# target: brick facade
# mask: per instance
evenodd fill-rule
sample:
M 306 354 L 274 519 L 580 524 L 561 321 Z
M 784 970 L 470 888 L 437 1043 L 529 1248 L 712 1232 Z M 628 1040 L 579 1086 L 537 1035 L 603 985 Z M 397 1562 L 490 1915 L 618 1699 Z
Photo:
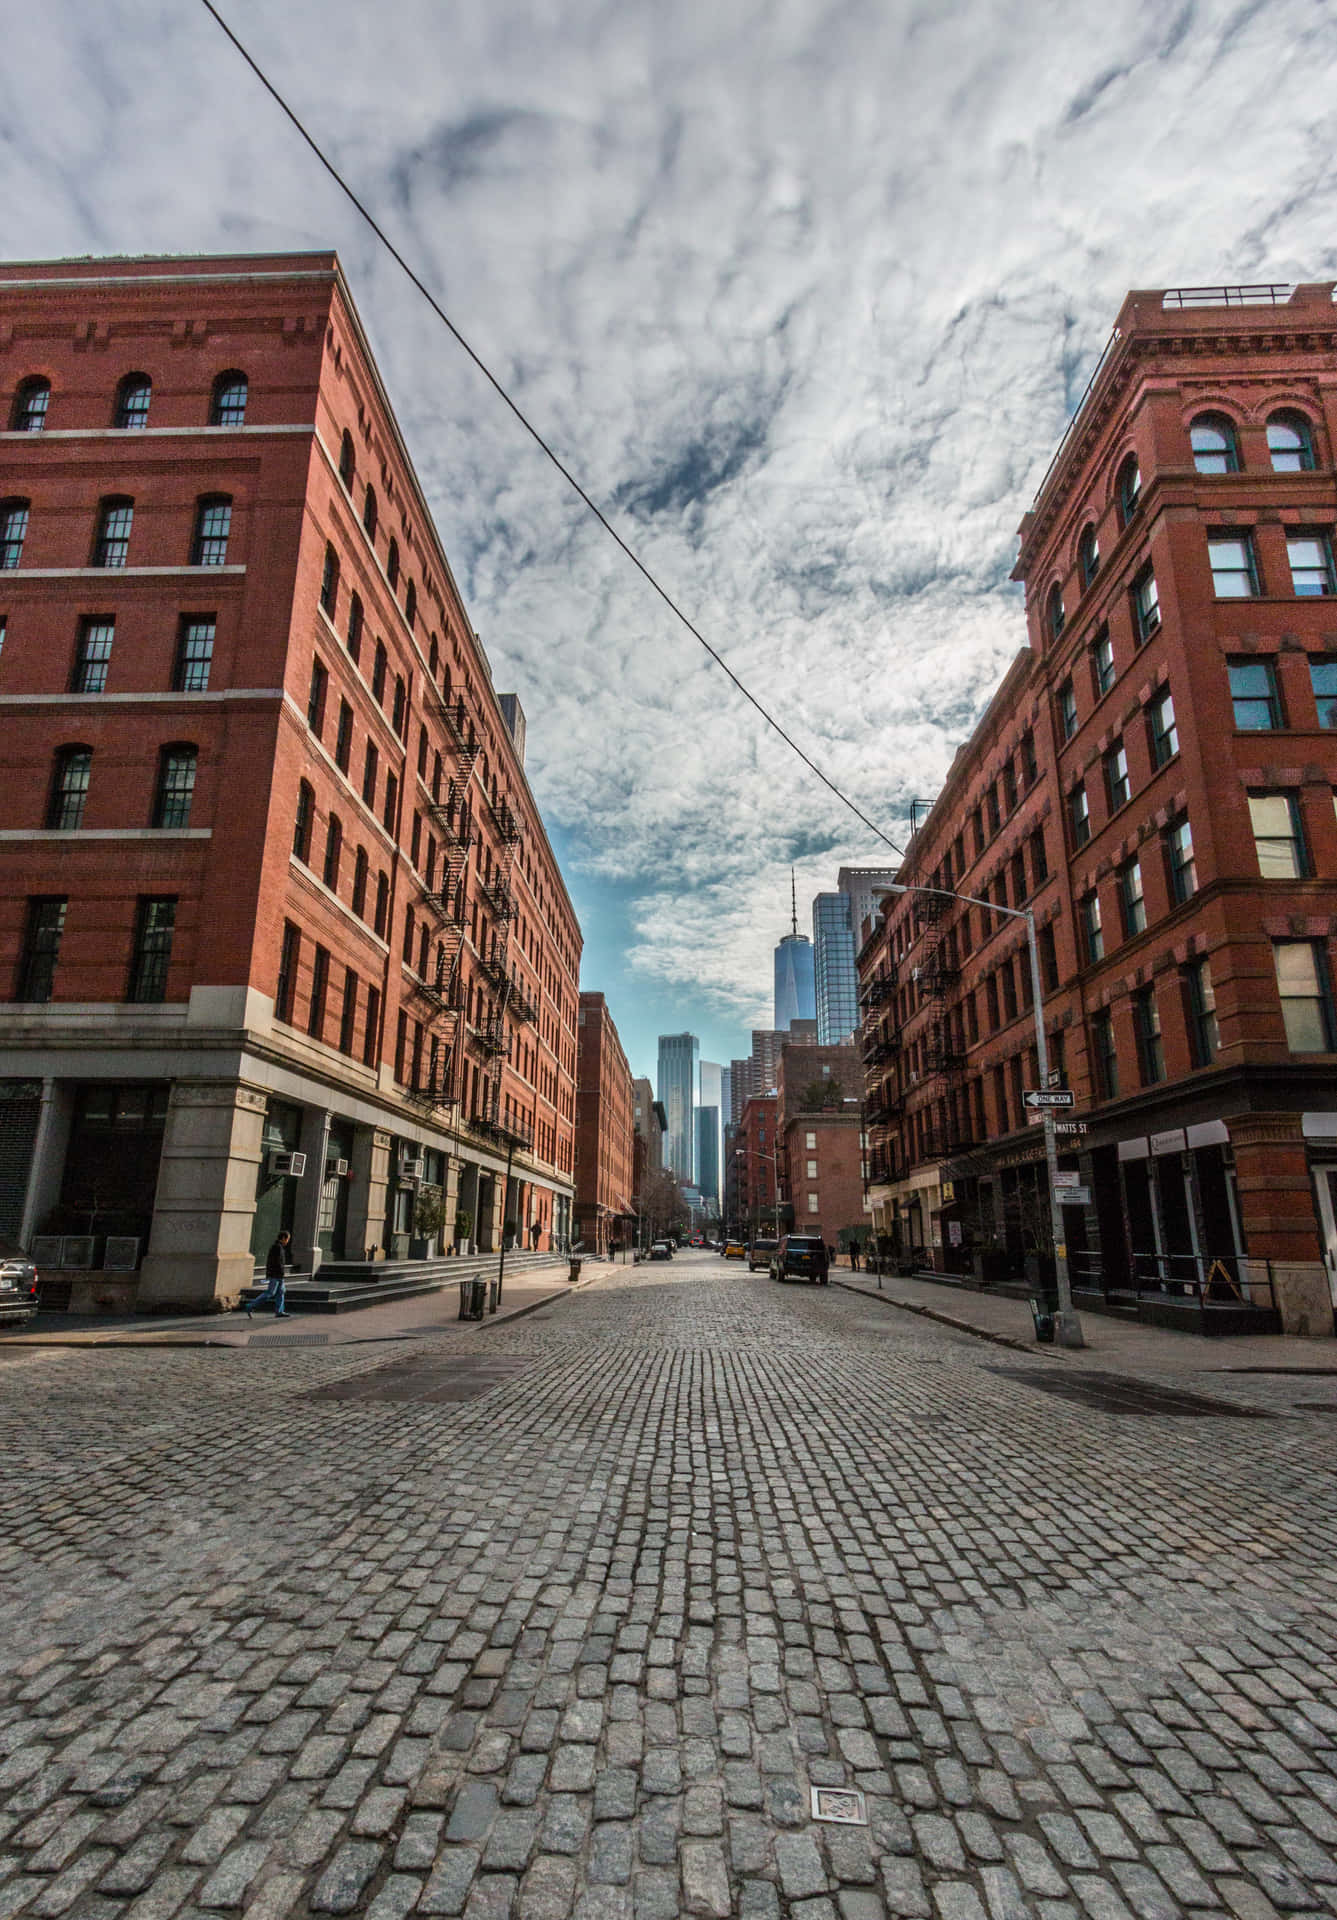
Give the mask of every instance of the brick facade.
M 579 1236 L 587 1252 L 599 1255 L 631 1243 L 636 1189 L 635 1140 L 635 1096 L 632 1075 L 614 1023 L 602 993 L 582 992 L 579 997 L 577 1067 L 576 1183 L 575 1216 Z

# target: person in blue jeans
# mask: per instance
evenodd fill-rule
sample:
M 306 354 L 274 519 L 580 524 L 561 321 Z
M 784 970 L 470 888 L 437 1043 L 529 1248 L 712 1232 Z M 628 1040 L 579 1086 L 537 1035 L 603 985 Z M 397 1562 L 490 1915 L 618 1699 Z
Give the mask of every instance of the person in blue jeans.
M 271 1246 L 266 1257 L 266 1291 L 258 1301 L 249 1302 L 246 1307 L 247 1318 L 252 1317 L 254 1306 L 272 1304 L 276 1317 L 288 1317 L 285 1306 L 285 1276 L 288 1263 L 287 1252 L 290 1235 L 287 1230 L 281 1230 Z

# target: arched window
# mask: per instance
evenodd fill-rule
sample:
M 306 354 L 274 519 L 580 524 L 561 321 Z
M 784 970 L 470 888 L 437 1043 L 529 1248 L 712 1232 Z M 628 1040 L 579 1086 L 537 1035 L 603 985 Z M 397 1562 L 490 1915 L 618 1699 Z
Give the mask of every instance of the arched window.
M 347 630 L 347 650 L 355 664 L 359 661 L 364 619 L 363 605 L 359 596 L 355 591 L 351 594 Z
M 293 840 L 293 854 L 305 864 L 309 864 L 314 816 L 315 798 L 313 788 L 303 779 L 299 785 Z
M 429 654 L 429 670 L 434 683 L 437 678 L 439 667 L 439 647 L 437 638 L 434 633 L 431 638 Z
M 152 384 L 148 375 L 141 373 L 132 373 L 123 377 L 117 389 L 113 420 L 113 426 L 122 429 L 140 429 L 146 426 L 151 399 Z
M 1202 474 L 1234 473 L 1241 469 L 1237 441 L 1232 422 L 1224 415 L 1208 413 L 1196 417 L 1190 425 L 1190 441 L 1195 469 Z
M 248 394 L 248 382 L 245 374 L 234 369 L 219 374 L 214 382 L 209 417 L 209 425 L 234 428 L 244 425 Z
M 1140 502 L 1141 480 L 1139 465 L 1135 454 L 1129 454 L 1119 469 L 1117 485 L 1118 513 L 1121 527 L 1126 526 L 1136 513 Z
M 382 870 L 378 870 L 376 886 L 376 900 L 373 926 L 376 934 L 384 939 L 387 929 L 388 919 L 389 886 L 387 874 Z
M 368 878 L 368 858 L 364 847 L 359 845 L 356 850 L 351 904 L 354 913 L 361 917 L 365 918 L 366 898 Z
M 1046 602 L 1046 620 L 1050 636 L 1056 639 L 1062 634 L 1065 622 L 1065 614 L 1061 590 L 1056 582 L 1051 588 Z
M 376 495 L 372 486 L 368 484 L 364 498 L 363 521 L 364 528 L 369 537 L 374 540 L 378 523 L 378 513 Z
M 417 598 L 416 585 L 411 579 L 407 584 L 405 600 L 405 617 L 411 631 L 416 626 Z
M 1088 588 L 1097 576 L 1100 562 L 1097 533 L 1094 524 L 1090 524 L 1083 531 L 1079 541 L 1078 553 L 1079 573 L 1083 589 Z
M 133 500 L 123 497 L 108 497 L 100 503 L 92 556 L 92 566 L 102 568 L 118 569 L 126 566 L 133 518 Z
M 198 750 L 192 743 L 171 743 L 160 750 L 152 823 L 156 828 L 185 828 L 189 826 L 197 766 Z
M 30 504 L 26 499 L 11 499 L 0 502 L 0 570 L 12 570 L 19 567 L 29 520 Z
M 325 887 L 337 892 L 341 864 L 342 844 L 342 827 L 339 818 L 331 812 L 328 822 L 322 876 Z
M 23 381 L 17 390 L 11 416 L 11 430 L 23 432 L 40 432 L 45 426 L 50 396 L 50 382 L 44 378 L 33 377 Z
M 393 591 L 397 591 L 400 574 L 400 561 L 397 541 L 392 535 L 387 552 L 386 569 L 387 579 Z
M 320 597 L 320 606 L 333 621 L 336 611 L 340 569 L 338 556 L 332 545 L 327 543 L 325 550 Z
M 67 831 L 77 830 L 82 824 L 91 774 L 92 747 L 82 744 L 62 746 L 56 753 L 46 819 L 47 829 Z
M 201 567 L 221 567 L 226 565 L 231 520 L 232 504 L 230 497 L 217 495 L 203 497 L 198 501 L 195 532 L 192 548 L 192 564 Z
M 378 640 L 375 651 L 372 680 L 372 693 L 378 704 L 383 702 L 388 661 L 384 643 Z
M 344 429 L 341 439 L 339 466 L 340 478 L 346 489 L 351 490 L 355 474 L 355 457 L 354 444 L 350 433 Z
M 1267 438 L 1272 468 L 1276 471 L 1313 471 L 1316 465 L 1312 433 L 1309 421 L 1297 411 L 1283 411 L 1270 416 L 1267 425 Z
M 395 732 L 403 738 L 406 731 L 406 692 L 405 681 L 401 675 L 396 675 L 394 688 L 392 724 Z

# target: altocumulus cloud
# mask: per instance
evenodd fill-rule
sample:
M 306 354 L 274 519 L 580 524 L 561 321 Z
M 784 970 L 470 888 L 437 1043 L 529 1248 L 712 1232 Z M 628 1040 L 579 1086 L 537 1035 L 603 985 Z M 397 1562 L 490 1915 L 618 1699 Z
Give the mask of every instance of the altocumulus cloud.
M 1128 286 L 1327 277 L 1336 271 L 1337 50 L 1326 0 L 1192 1 L 876 0 L 623 4 L 321 0 L 227 0 L 225 10 L 514 392 L 716 643 L 864 809 L 900 838 L 910 797 L 930 795 L 1024 633 L 1009 570 L 1015 528 Z M 161 0 L 50 0 L 13 17 L 0 89 L 9 254 L 339 246 L 499 685 L 517 686 L 530 713 L 530 769 L 541 802 L 579 850 L 579 886 L 629 892 L 634 965 L 654 988 L 743 1021 L 765 1019 L 770 946 L 792 854 L 809 891 L 879 850 L 827 792 L 805 776 L 575 506 L 376 249 L 198 9 Z

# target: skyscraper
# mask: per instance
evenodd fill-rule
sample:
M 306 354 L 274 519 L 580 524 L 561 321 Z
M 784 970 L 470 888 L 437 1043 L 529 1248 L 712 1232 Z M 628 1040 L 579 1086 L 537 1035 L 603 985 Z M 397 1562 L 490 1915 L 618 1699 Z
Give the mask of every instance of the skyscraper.
M 813 952 L 808 936 L 798 934 L 795 881 L 791 870 L 791 932 L 781 938 L 774 951 L 774 1029 L 781 1033 L 785 1033 L 794 1020 L 815 1020 Z
M 839 872 L 836 892 L 819 894 L 813 901 L 814 978 L 818 1044 L 836 1045 L 850 1038 L 859 1022 L 855 957 L 861 944 L 860 925 L 876 911 L 878 892 L 896 879 L 891 870 L 841 868 Z
M 668 1121 L 664 1144 L 665 1165 L 677 1176 L 690 1184 L 696 1180 L 695 1131 L 699 1054 L 699 1041 L 696 1035 L 685 1033 L 660 1036 L 658 1044 L 658 1097 L 665 1109 Z
M 717 1211 L 720 1197 L 720 1112 L 719 1107 L 702 1105 L 696 1109 L 697 1137 L 697 1186 L 703 1200 L 711 1211 Z

